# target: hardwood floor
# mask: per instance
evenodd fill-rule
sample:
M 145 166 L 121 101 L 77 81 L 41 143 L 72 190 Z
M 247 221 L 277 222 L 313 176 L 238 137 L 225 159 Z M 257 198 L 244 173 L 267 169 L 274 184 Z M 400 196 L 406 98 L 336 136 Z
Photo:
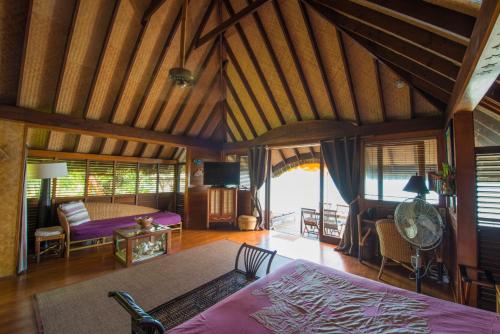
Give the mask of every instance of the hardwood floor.
M 36 326 L 32 304 L 32 298 L 34 294 L 61 287 L 103 275 L 116 270 L 124 270 L 122 266 L 115 262 L 111 253 L 111 246 L 107 245 L 97 249 L 92 249 L 74 252 L 69 260 L 59 258 L 43 259 L 40 264 L 31 263 L 27 273 L 19 277 L 0 280 L 0 333 L 36 333 Z M 376 280 L 379 267 L 359 263 L 356 258 L 346 256 L 334 251 L 334 246 L 316 241 L 280 233 L 265 231 L 249 232 L 227 231 L 203 231 L 185 230 L 181 238 L 175 232 L 172 244 L 172 251 L 176 252 L 222 239 L 228 239 L 239 242 L 243 242 L 278 251 L 280 255 L 292 258 L 300 258 L 323 264 L 344 271 Z M 409 290 L 414 290 L 414 282 L 408 279 L 408 272 L 394 268 L 389 268 L 383 276 L 383 282 Z M 448 287 L 435 284 L 424 283 L 423 293 L 451 301 L 452 297 Z

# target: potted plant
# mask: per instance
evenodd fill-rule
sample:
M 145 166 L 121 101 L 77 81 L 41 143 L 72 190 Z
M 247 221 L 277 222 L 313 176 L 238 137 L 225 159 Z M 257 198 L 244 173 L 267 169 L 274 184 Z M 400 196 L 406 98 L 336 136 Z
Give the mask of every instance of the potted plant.
M 441 181 L 440 194 L 446 196 L 453 196 L 455 193 L 455 169 L 447 163 L 443 163 L 442 166 L 442 171 L 438 174 L 439 178 Z

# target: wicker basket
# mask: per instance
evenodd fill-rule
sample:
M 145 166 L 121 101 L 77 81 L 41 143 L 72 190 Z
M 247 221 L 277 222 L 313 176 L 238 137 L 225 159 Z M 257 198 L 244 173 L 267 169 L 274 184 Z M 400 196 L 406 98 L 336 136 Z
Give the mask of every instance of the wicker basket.
M 253 216 L 243 215 L 242 215 L 238 217 L 238 221 L 239 229 L 242 230 L 255 230 L 255 229 L 257 222 L 257 218 Z

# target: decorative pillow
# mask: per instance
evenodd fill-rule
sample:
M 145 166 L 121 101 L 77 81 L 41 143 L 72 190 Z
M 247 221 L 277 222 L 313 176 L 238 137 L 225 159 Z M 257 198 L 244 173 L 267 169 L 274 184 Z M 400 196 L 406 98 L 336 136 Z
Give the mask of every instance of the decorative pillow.
M 60 208 L 63 212 L 70 226 L 76 226 L 84 223 L 90 221 L 89 213 L 85 207 L 84 203 L 81 201 L 74 201 L 76 202 L 71 202 L 60 205 Z

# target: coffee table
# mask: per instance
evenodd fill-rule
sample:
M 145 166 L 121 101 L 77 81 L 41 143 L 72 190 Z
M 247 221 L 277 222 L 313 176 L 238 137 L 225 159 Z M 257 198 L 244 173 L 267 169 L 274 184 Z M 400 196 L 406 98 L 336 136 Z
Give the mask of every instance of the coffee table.
M 116 260 L 128 267 L 134 264 L 145 261 L 170 252 L 171 250 L 171 236 L 172 230 L 170 227 L 156 224 L 152 224 L 151 228 L 145 229 L 138 225 L 128 228 L 116 229 L 113 233 L 113 252 Z

